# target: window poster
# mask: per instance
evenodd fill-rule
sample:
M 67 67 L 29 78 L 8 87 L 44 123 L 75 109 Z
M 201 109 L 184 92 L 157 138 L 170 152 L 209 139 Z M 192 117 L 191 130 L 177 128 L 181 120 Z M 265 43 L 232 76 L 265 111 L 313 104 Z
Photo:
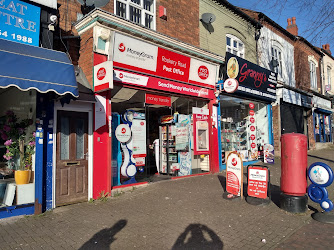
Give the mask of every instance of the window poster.
M 146 157 L 146 121 L 144 120 L 133 119 L 131 128 L 132 132 L 132 137 L 133 157 L 136 158 L 142 157 Z
M 176 126 L 176 133 L 175 140 L 176 144 L 175 146 L 177 151 L 188 151 L 189 149 L 189 126 L 182 124 L 177 123 Z
M 178 175 L 180 176 L 184 176 L 192 174 L 191 173 L 191 152 L 180 152 L 178 153 L 179 157 L 179 171 Z

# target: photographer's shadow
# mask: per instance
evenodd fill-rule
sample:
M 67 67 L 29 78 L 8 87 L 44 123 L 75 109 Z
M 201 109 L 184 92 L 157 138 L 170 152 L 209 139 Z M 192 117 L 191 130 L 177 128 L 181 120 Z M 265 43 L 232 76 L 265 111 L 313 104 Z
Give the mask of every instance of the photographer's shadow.
M 200 224 L 190 224 L 185 230 L 178 238 L 172 248 L 173 250 L 182 249 L 223 249 L 223 243 L 216 233 L 212 230 L 207 227 L 207 226 Z

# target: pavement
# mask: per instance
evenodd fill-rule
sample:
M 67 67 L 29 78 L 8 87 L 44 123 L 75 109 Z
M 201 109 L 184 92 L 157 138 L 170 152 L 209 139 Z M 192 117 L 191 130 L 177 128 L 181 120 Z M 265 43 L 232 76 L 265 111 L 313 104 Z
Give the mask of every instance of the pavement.
M 248 204 L 244 199 L 236 200 L 227 200 L 223 198 L 226 178 L 225 172 L 150 183 L 147 185 L 134 187 L 125 191 L 114 192 L 114 196 L 104 200 L 99 200 L 66 206 L 56 208 L 41 215 L 25 216 L 0 220 L 0 249 L 178 249 L 294 249 L 298 248 L 315 249 L 333 249 L 334 243 L 334 224 L 321 223 L 312 219 L 311 214 L 321 210 L 320 205 L 309 200 L 308 204 L 309 208 L 305 213 L 292 214 L 279 208 L 280 159 L 276 157 L 274 165 L 264 164 L 270 168 L 272 191 L 272 201 L 266 206 L 256 206 Z M 334 148 L 308 152 L 308 165 L 317 161 L 323 162 L 334 168 Z M 333 201 L 334 195 L 334 184 L 329 188 L 329 196 Z

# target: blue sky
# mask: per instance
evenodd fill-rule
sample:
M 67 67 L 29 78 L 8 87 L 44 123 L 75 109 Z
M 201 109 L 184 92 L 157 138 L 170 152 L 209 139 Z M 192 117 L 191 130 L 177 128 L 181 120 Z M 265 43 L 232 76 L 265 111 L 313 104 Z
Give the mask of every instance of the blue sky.
M 332 53 L 334 49 L 334 34 L 333 36 L 334 28 L 334 24 L 330 24 L 323 32 L 315 23 L 324 23 L 325 20 L 321 20 L 322 15 L 318 15 L 320 11 L 318 6 L 319 6 L 327 0 L 314 0 L 312 5 L 308 5 L 307 7 L 300 9 L 298 4 L 302 3 L 298 0 L 281 0 L 279 5 L 273 6 L 276 0 L 227 0 L 232 4 L 236 6 L 258 11 L 263 13 L 284 28 L 288 27 L 287 26 L 287 19 L 296 16 L 296 23 L 298 27 L 298 35 L 303 37 L 313 44 L 314 46 L 321 47 L 322 44 L 330 43 Z M 334 0 L 332 2 L 333 5 L 327 9 L 333 11 Z M 321 35 L 316 33 L 321 31 Z M 334 12 L 332 17 L 331 20 L 333 20 Z

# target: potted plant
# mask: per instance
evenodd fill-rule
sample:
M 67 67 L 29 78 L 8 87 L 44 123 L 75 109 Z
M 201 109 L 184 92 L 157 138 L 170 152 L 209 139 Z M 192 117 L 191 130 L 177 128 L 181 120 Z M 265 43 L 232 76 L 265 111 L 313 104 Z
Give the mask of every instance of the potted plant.
M 6 121 L 4 125 L 0 129 L 0 135 L 6 147 L 6 152 L 3 156 L 7 161 L 8 167 L 15 170 L 14 176 L 15 178 L 16 184 L 25 184 L 29 183 L 31 174 L 32 161 L 32 157 L 35 151 L 35 133 L 29 136 L 26 133 L 27 128 L 32 124 L 32 119 L 26 119 L 19 121 L 17 117 L 13 111 L 6 111 Z

